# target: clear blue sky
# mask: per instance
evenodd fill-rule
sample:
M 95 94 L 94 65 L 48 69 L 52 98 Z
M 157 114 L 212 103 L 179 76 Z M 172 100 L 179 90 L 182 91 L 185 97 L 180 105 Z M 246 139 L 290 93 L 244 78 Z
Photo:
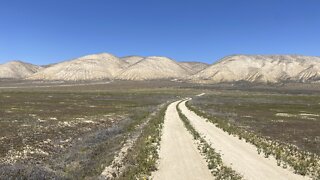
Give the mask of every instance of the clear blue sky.
M 93 53 L 108 52 L 118 56 L 133 55 L 140 55 L 144 56 L 155 55 L 167 56 L 180 61 L 201 61 L 211 63 L 227 55 L 234 54 L 298 54 L 320 56 L 320 0 L 314 0 L 168 0 L 0 0 L 0 63 L 15 59 L 21 60 L 37 64 L 46 64 L 65 60 Z

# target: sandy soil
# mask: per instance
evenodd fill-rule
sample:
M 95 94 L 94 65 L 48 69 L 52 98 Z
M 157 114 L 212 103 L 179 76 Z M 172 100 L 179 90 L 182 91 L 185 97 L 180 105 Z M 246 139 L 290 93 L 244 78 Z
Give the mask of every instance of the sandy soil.
M 167 180 L 171 179 L 178 180 L 188 180 L 188 179 L 192 180 L 199 179 L 199 180 L 214 179 L 210 172 L 204 159 L 200 154 L 195 143 L 191 134 L 187 131 L 179 117 L 178 113 L 176 108 L 178 101 L 169 105 L 167 110 L 165 116 L 162 139 L 161 141 L 159 154 L 160 156 L 160 162 L 158 171 L 154 172 L 152 176 L 154 180 Z
M 288 179 L 292 180 L 299 179 L 307 179 L 307 178 L 293 173 L 293 172 L 278 166 L 277 167 L 276 160 L 272 157 L 268 158 L 264 158 L 263 156 L 258 154 L 256 149 L 252 144 L 247 143 L 243 140 L 240 140 L 236 137 L 232 136 L 220 129 L 210 122 L 206 122 L 204 118 L 200 117 L 185 107 L 185 101 L 178 106 L 182 111 L 188 118 L 193 126 L 200 134 L 204 135 L 206 139 L 216 151 L 221 153 L 223 162 L 225 165 L 230 167 L 234 170 L 243 175 L 245 179 L 251 179 L 268 180 L 272 179 L 283 180 Z

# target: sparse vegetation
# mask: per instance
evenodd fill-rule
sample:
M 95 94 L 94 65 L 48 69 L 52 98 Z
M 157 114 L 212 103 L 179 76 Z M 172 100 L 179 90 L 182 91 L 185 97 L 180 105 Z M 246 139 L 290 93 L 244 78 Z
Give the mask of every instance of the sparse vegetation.
M 218 127 L 231 134 L 239 137 L 239 139 L 244 139 L 248 142 L 256 146 L 259 154 L 263 152 L 266 159 L 271 155 L 275 157 L 278 165 L 284 167 L 282 168 L 287 168 L 287 166 L 291 166 L 296 173 L 303 175 L 308 175 L 315 179 L 319 179 L 320 175 L 320 157 L 316 154 L 300 150 L 298 147 L 288 143 L 276 141 L 269 138 L 264 137 L 251 132 L 232 124 L 226 120 L 215 117 L 204 112 L 192 106 L 187 101 L 186 106 L 200 116 L 205 118 L 209 121 L 213 123 Z
M 150 120 L 148 125 L 144 129 L 142 133 L 135 144 L 132 149 L 130 149 L 126 158 L 127 160 L 126 164 L 127 168 L 124 171 L 119 179 L 147 179 L 151 174 L 151 172 L 157 170 L 156 164 L 159 157 L 158 151 L 160 143 L 161 137 L 161 133 L 163 125 L 165 112 L 167 108 L 167 104 Z
M 74 178 L 78 179 L 89 178 L 94 178 L 100 175 L 103 169 L 111 163 L 116 152 L 120 150 L 128 134 L 135 130 L 135 126 L 144 122 L 145 117 L 155 110 L 158 105 L 175 98 L 180 94 L 189 93 L 188 91 L 166 88 L 159 89 L 148 86 L 139 89 L 137 85 L 117 85 L 110 87 L 103 85 L 99 85 L 33 88 L 23 88 L 0 90 L 0 168 L 0 177 L 5 179 L 14 177 L 25 178 L 27 177 L 32 178 L 49 177 L 56 178 Z
M 1 81 L 0 87 L 12 86 L 16 88 L 0 88 L 0 179 L 18 178 L 73 178 L 80 179 L 97 177 L 105 167 L 109 165 L 131 132 L 136 130 L 136 125 L 143 123 L 145 118 L 161 104 L 166 101 L 179 98 L 186 95 L 196 94 L 205 91 L 207 95 L 195 99 L 187 104 L 189 108 L 198 107 L 194 110 L 206 117 L 215 123 L 220 122 L 221 126 L 232 134 L 241 134 L 239 137 L 257 145 L 257 150 L 267 157 L 271 155 L 277 159 L 278 165 L 286 168 L 291 167 L 295 169 L 296 173 L 309 175 L 319 180 L 319 152 L 320 146 L 319 127 L 319 96 L 315 94 L 308 95 L 272 94 L 266 93 L 257 89 L 253 92 L 228 90 L 220 90 L 210 93 L 213 86 L 199 86 L 186 83 L 154 81 L 144 82 L 115 81 L 110 84 L 105 83 L 86 85 L 87 82 L 80 82 L 84 85 L 61 82 L 49 82 Z M 147 138 L 151 131 L 147 126 L 137 143 L 127 157 L 128 166 L 122 179 L 133 177 L 136 172 L 140 178 L 147 177 L 155 168 L 154 164 L 157 158 L 155 141 L 154 137 Z M 147 162 L 143 160 L 149 153 L 153 154 Z M 230 174 L 230 169 L 222 169 L 223 174 Z M 200 150 L 207 153 L 208 149 L 204 148 Z M 210 164 L 211 169 L 216 166 L 214 164 Z M 143 148 L 147 143 L 149 148 Z M 212 157 L 217 156 L 212 152 Z M 278 92 L 282 91 L 275 87 Z
M 215 176 L 215 179 L 222 180 L 238 180 L 243 179 L 243 177 L 229 167 L 225 166 L 222 162 L 221 155 L 214 150 L 206 141 L 194 128 L 191 124 L 187 117 L 186 117 L 178 107 L 181 102 L 177 104 L 176 108 L 178 112 L 180 118 L 183 122 L 188 131 L 192 134 L 194 138 L 198 143 L 198 148 L 200 151 L 205 157 L 208 164 L 208 167 L 213 175 Z
M 320 106 L 320 97 L 318 93 L 309 94 L 304 91 L 296 91 L 282 90 L 279 88 L 277 92 L 264 92 L 261 90 L 254 92 L 243 90 L 228 90 L 207 92 L 206 96 L 194 98 L 190 103 L 195 107 L 217 118 L 226 120 L 231 124 L 256 133 L 266 137 L 295 145 L 301 149 L 307 151 L 320 155 L 320 116 L 319 112 Z

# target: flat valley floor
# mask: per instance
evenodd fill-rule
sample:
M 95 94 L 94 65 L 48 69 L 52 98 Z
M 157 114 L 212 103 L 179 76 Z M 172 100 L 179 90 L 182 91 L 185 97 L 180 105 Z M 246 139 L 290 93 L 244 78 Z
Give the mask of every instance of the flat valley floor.
M 292 144 L 302 150 L 319 156 L 320 142 L 320 86 L 312 84 L 306 85 L 297 84 L 268 86 L 240 84 L 206 85 L 167 81 L 134 82 L 130 81 L 111 81 L 70 83 L 60 82 L 14 81 L 0 81 L 0 179 L 17 178 L 42 178 L 75 179 L 101 178 L 101 173 L 114 162 L 115 158 L 132 134 L 139 136 L 132 150 L 127 152 L 128 156 L 122 164 L 131 164 L 124 167 L 124 173 L 138 172 L 155 179 L 208 179 L 214 178 L 207 164 L 207 160 L 203 154 L 199 152 L 198 145 L 179 117 L 176 106 L 181 101 L 179 107 L 190 123 L 221 156 L 223 163 L 247 179 L 271 179 L 282 177 L 286 179 L 304 179 L 308 178 L 294 173 L 292 169 L 284 169 L 278 166 L 275 159 L 265 158 L 257 153 L 256 149 L 249 144 L 223 131 L 188 109 L 185 105 L 184 98 L 193 98 L 188 102 L 192 106 L 211 116 L 228 121 L 232 125 L 250 132 L 281 142 Z M 140 158 L 139 150 L 143 149 L 144 140 L 153 135 L 151 126 L 156 113 L 160 116 L 164 105 L 169 105 L 163 115 L 164 121 L 159 140 L 155 144 L 159 143 L 158 150 L 151 149 L 154 153 L 158 152 L 159 157 L 152 157 L 158 162 L 148 162 L 156 165 L 144 164 L 140 166 L 135 158 Z M 131 175 L 114 176 L 115 179 L 130 179 Z M 127 167 L 136 169 L 132 171 L 126 170 Z

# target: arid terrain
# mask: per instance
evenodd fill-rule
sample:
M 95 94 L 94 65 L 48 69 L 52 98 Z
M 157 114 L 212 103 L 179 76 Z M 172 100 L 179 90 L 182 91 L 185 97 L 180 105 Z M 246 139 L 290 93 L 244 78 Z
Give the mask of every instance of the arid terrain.
M 34 65 L 20 61 L 10 61 L 4 64 L 0 64 L 0 78 L 15 79 L 21 79 L 47 81 L 47 80 L 56 81 L 73 81 L 122 80 L 133 80 L 137 81 L 152 80 L 164 80 L 186 81 L 196 83 L 219 83 L 238 82 L 261 83 L 269 83 L 273 84 L 280 83 L 299 83 L 303 82 L 314 83 L 319 83 L 320 77 L 320 57 L 314 56 L 290 55 L 233 55 L 227 56 L 212 64 L 208 64 L 200 62 L 180 62 L 170 58 L 162 56 L 150 56 L 146 57 L 138 56 L 132 56 L 118 57 L 109 53 L 98 53 L 63 61 L 58 63 L 40 66 Z
M 192 105 L 201 109 L 207 113 L 219 118 L 226 119 L 230 122 L 249 130 L 276 139 L 294 144 L 301 148 L 315 153 L 320 154 L 320 116 L 319 112 L 320 104 L 320 98 L 319 94 L 291 94 L 285 93 L 263 92 L 225 91 L 217 91 L 202 97 L 197 97 L 192 101 Z
M 9 0 L 0 2 L 0 180 L 241 180 L 320 180 L 320 35 L 320 1 L 278 1 L 274 0 L 256 1 L 217 0 L 191 1 L 166 0 L 156 1 L 109 1 L 97 0 L 87 1 L 65 0 L 44 1 L 34 0 Z
M 121 83 L 110 88 L 108 84 L 78 85 L 67 84 L 61 85 L 43 85 L 43 87 L 25 86 L 21 85 L 13 88 L 1 88 L 0 100 L 1 104 L 0 115 L 1 131 L 0 148 L 0 178 L 19 177 L 48 177 L 73 178 L 96 177 L 112 160 L 115 152 L 119 150 L 127 136 L 134 131 L 136 125 L 141 124 L 149 114 L 157 111 L 159 105 L 177 97 L 175 96 L 193 93 L 186 90 L 181 91 L 176 88 L 165 88 L 165 82 L 161 88 L 154 87 L 150 88 L 148 84 L 134 87 L 129 83 L 125 84 Z
M 118 57 L 108 53 L 88 55 L 54 64 L 39 66 L 17 61 L 10 62 L 0 65 L 0 178 L 67 179 L 205 179 L 295 179 L 320 179 L 320 114 L 319 57 L 292 55 L 236 55 L 228 56 L 211 65 L 199 62 L 179 62 L 167 57 L 157 56 L 134 56 Z
M 299 84 L 268 86 L 262 85 L 228 84 L 202 85 L 190 83 L 161 80 L 155 81 L 86 81 L 80 82 L 46 81 L 2 80 L 0 84 L 0 121 L 1 125 L 0 154 L 0 175 L 1 179 L 14 178 L 38 178 L 81 179 L 95 178 L 106 179 L 123 179 L 144 178 L 165 179 L 172 177 L 179 179 L 255 179 L 258 175 L 260 179 L 268 179 L 280 176 L 286 179 L 303 179 L 319 177 L 319 119 L 319 92 L 314 84 L 309 86 Z M 260 154 L 258 145 L 241 132 L 242 130 L 253 134 L 272 142 L 296 146 L 295 153 L 307 152 L 306 158 L 314 157 L 315 160 L 305 162 L 304 169 L 299 168 L 300 161 L 288 162 L 288 158 L 278 158 L 272 149 L 269 154 L 264 148 Z M 227 122 L 238 131 L 224 127 L 222 122 Z M 200 118 L 205 113 L 205 118 L 215 118 L 211 122 Z M 184 98 L 189 98 L 186 108 Z M 218 123 L 216 128 L 213 123 Z

